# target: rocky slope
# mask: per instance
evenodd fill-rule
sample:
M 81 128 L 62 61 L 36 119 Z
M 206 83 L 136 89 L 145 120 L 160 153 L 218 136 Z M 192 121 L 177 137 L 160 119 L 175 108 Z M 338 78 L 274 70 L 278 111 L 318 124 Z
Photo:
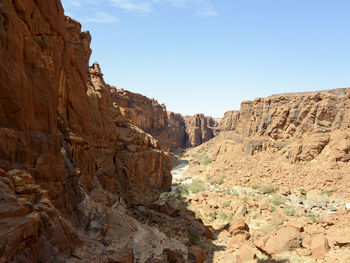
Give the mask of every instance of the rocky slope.
M 116 104 L 119 99 L 115 94 L 115 90 L 104 83 L 101 72 L 97 63 L 89 69 L 88 62 L 91 54 L 90 45 L 91 38 L 89 32 L 81 32 L 81 25 L 72 19 L 64 16 L 61 1 L 14 1 L 6 0 L 0 2 L 0 31 L 1 35 L 0 50 L 0 77 L 1 81 L 0 112 L 0 175 L 1 199 L 0 228 L 0 252 L 1 262 L 13 261 L 20 262 L 67 262 L 77 247 L 83 247 L 87 244 L 94 243 L 97 251 L 87 249 L 81 259 L 86 261 L 89 256 L 104 258 L 105 246 L 99 247 L 104 241 L 115 247 L 108 257 L 116 257 L 128 244 L 120 245 L 120 240 L 107 234 L 119 225 L 126 226 L 110 208 L 121 198 L 131 203 L 146 204 L 157 199 L 159 195 L 171 186 L 171 166 L 169 156 L 161 150 L 159 142 L 150 135 L 134 125 Z

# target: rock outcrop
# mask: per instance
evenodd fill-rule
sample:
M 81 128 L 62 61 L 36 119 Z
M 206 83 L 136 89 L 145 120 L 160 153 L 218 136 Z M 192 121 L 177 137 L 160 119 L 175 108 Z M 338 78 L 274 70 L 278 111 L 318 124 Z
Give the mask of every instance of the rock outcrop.
M 186 145 L 186 136 L 187 138 L 186 131 L 186 125 L 182 115 L 177 113 L 169 112 L 167 113 L 168 117 L 169 140 L 173 146 L 173 148 L 179 147 L 183 149 Z
M 205 116 L 202 114 L 197 114 L 193 116 L 183 116 L 172 112 L 168 112 L 169 124 L 170 142 L 178 147 L 184 148 L 189 147 L 194 147 L 199 145 L 211 139 L 218 134 L 220 130 L 218 121 L 209 116 Z
M 247 148 L 247 152 L 251 154 L 268 149 L 273 149 L 273 151 L 282 150 L 284 156 L 292 161 L 290 162 L 310 161 L 321 155 L 319 158 L 329 158 L 335 161 L 342 161 L 346 162 L 350 160 L 350 142 L 347 130 L 350 124 L 350 117 L 349 113 L 346 109 L 350 106 L 349 101 L 350 89 L 336 89 L 325 91 L 275 95 L 265 98 L 258 98 L 253 101 L 246 101 L 242 102 L 240 111 L 234 111 L 226 112 L 220 127 L 222 131 L 235 131 L 243 136 L 253 138 Z
M 169 149 L 169 141 L 168 122 L 168 118 L 166 108 L 164 104 L 159 104 L 157 100 L 148 98 L 140 94 L 137 94 L 126 90 L 120 89 L 115 89 L 113 92 L 113 103 L 114 107 L 119 107 L 121 114 L 132 122 L 136 126 L 140 128 L 146 132 L 150 134 L 161 143 L 161 148 L 166 151 L 170 150 Z
M 6 0 L 0 2 L 0 88 L 1 92 L 0 101 L 0 187 L 1 191 L 0 240 L 1 261 L 40 262 L 66 262 L 79 242 L 85 243 L 86 238 L 92 242 L 118 242 L 112 238 L 108 239 L 109 226 L 116 228 L 119 221 L 107 210 L 121 198 L 131 203 L 146 204 L 154 200 L 171 186 L 171 164 L 168 154 L 162 151 L 159 142 L 146 132 L 136 126 L 115 102 L 119 101 L 116 91 L 104 82 L 98 63 L 89 68 L 88 64 L 91 52 L 90 45 L 91 37 L 88 32 L 81 32 L 81 26 L 77 21 L 65 16 L 60 0 L 46 1 L 14 1 Z M 99 251 L 86 251 L 96 257 L 105 250 L 103 245 Z M 109 258 L 117 257 L 119 247 L 115 247 Z
M 186 126 L 186 130 L 187 138 L 186 145 L 190 147 L 198 146 L 199 145 L 211 139 L 219 133 L 219 127 L 218 129 L 219 124 L 216 120 L 211 117 L 205 116 L 202 114 L 197 114 L 193 116 L 185 116 L 184 119 Z

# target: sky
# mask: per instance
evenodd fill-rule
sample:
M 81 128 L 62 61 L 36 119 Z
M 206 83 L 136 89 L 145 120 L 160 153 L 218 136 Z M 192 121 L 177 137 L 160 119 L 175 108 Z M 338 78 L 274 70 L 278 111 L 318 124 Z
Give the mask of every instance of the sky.
M 91 47 L 93 51 L 90 62 L 99 61 L 106 82 L 111 85 L 154 98 L 167 106 L 167 110 L 187 115 L 202 113 L 215 117 L 222 117 L 226 111 L 239 109 L 242 101 L 287 92 L 297 92 L 350 87 L 350 0 L 61 0 L 66 14 L 81 22 L 84 31 L 89 30 L 92 36 Z

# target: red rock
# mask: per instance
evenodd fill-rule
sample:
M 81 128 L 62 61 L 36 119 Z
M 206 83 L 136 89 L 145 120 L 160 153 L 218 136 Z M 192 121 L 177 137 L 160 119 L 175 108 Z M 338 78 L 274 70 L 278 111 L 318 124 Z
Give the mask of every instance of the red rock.
M 235 213 L 236 216 L 245 216 L 247 212 L 247 209 L 245 204 L 244 204 L 240 206 L 239 206 Z
M 209 140 L 215 136 L 219 133 L 219 124 L 217 120 L 202 114 L 197 114 L 193 116 L 181 116 L 180 114 L 176 114 L 172 112 L 168 112 L 169 126 L 169 130 L 170 142 L 178 147 L 182 147 L 183 148 L 188 147 L 192 147 L 197 146 Z
M 312 256 L 315 258 L 323 258 L 328 250 L 329 250 L 328 240 L 327 239 L 323 234 L 320 234 L 312 238 L 311 246 Z
M 228 229 L 231 234 L 234 234 L 236 231 L 241 230 L 249 232 L 249 228 L 248 226 L 243 220 L 239 219 L 234 219 L 229 222 L 229 227 Z
M 206 254 L 205 250 L 202 249 L 196 246 L 192 246 L 189 248 L 188 255 L 188 259 L 190 262 L 199 263 L 203 263 L 206 259 Z
M 182 252 L 178 250 L 164 249 L 163 253 L 165 253 L 167 257 L 168 262 L 171 263 L 185 263 L 186 261 L 183 257 Z
M 236 254 L 236 257 L 237 263 L 252 262 L 253 262 L 256 257 L 255 250 L 251 247 L 248 245 L 244 245 L 243 247 L 239 248 Z
M 0 147 L 1 189 L 5 189 L 1 194 L 1 209 L 0 240 L 8 240 L 6 245 L 1 242 L 0 247 L 8 247 L 1 256 L 8 261 L 29 262 L 47 262 L 54 258 L 58 261 L 67 261 L 78 244 L 84 247 L 97 238 L 80 244 L 77 232 L 71 225 L 102 235 L 106 233 L 104 223 L 110 206 L 120 197 L 130 203 L 148 204 L 156 200 L 161 193 L 169 189 L 171 185 L 171 163 L 169 155 L 162 150 L 162 146 L 156 139 L 134 124 L 134 119 L 125 117 L 118 103 L 122 96 L 116 89 L 106 84 L 98 64 L 88 65 L 91 53 L 90 45 L 91 39 L 89 32 L 82 32 L 80 23 L 64 15 L 64 11 L 59 0 L 45 1 L 14 1 L 6 0 L 1 2 L 0 34 L 2 40 L 0 44 L 0 123 Z M 167 129 L 165 108 L 154 101 L 145 99 L 148 111 L 139 120 L 145 130 L 152 126 Z M 99 253 L 86 250 L 84 261 L 90 261 L 88 253 L 92 257 Z M 155 130 L 147 130 L 162 141 L 165 133 L 157 134 Z M 136 101 L 133 105 L 138 106 L 138 100 L 135 94 L 128 94 L 130 100 Z M 95 244 L 97 249 L 102 244 Z M 109 255 L 117 254 L 116 250 Z M 16 215 L 15 221 L 11 215 Z
M 285 251 L 289 251 L 300 247 L 301 243 L 301 236 L 299 232 L 294 228 L 288 227 L 284 227 L 276 231 L 273 231 L 263 238 L 255 241 L 255 245 L 264 251 L 271 255 L 281 252 Z
M 300 232 L 303 232 L 304 230 L 304 226 L 305 224 L 303 222 L 294 220 L 295 221 L 291 221 L 287 222 L 286 226 L 289 227 L 290 227 L 294 228 Z

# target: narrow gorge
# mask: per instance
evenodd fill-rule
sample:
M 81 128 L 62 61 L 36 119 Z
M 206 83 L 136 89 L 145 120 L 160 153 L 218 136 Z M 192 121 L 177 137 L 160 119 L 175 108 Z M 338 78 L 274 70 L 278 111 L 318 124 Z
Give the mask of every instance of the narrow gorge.
M 350 165 L 350 88 L 317 92 L 276 95 L 243 102 L 239 111 L 227 111 L 221 120 L 200 114 L 186 116 L 168 111 L 165 106 L 154 99 L 109 85 L 104 80 L 100 65 L 96 62 L 89 66 L 91 36 L 89 32 L 82 32 L 80 23 L 65 15 L 60 0 L 2 0 L 0 7 L 0 262 L 121 262 L 248 262 L 283 262 L 288 257 L 296 262 L 350 262 Z

